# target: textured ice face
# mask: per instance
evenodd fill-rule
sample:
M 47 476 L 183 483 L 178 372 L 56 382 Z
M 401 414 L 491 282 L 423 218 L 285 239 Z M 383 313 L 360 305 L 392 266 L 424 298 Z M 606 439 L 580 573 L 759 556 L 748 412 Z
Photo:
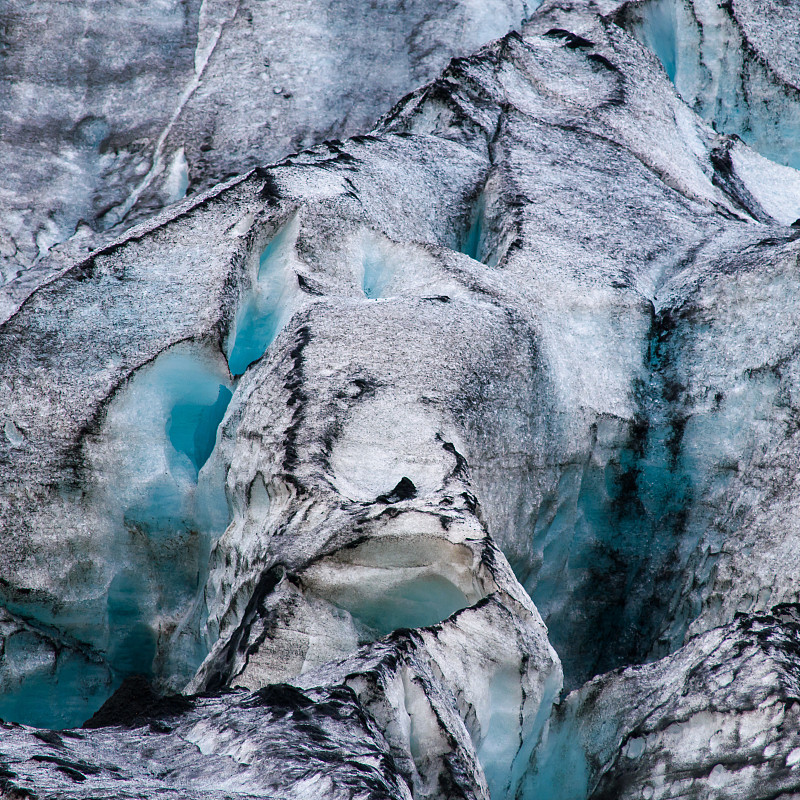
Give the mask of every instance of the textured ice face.
M 201 347 L 181 344 L 163 353 L 138 372 L 110 406 L 103 427 L 103 445 L 89 455 L 92 473 L 103 477 L 97 488 L 100 517 L 111 522 L 109 549 L 119 564 L 108 588 L 106 649 L 112 667 L 120 677 L 136 674 L 153 675 L 159 632 L 157 619 L 185 612 L 199 588 L 199 577 L 204 571 L 211 541 L 227 527 L 229 514 L 223 486 L 224 476 L 213 462 L 206 466 L 216 444 L 218 428 L 231 397 L 231 383 L 224 360 Z M 196 643 L 185 666 L 173 665 L 182 672 L 190 671 L 203 655 Z
M 114 687 L 112 672 L 100 653 L 83 646 L 68 645 L 57 636 L 47 634 L 37 626 L 4 610 L 0 614 L 0 639 L 3 655 L 0 671 L 0 719 L 20 720 L 37 727 L 48 728 L 61 728 L 79 725 L 107 699 Z
M 580 3 L 546 5 L 522 31 L 451 65 L 439 80 L 407 96 L 372 135 L 313 148 L 191 201 L 36 291 L 0 328 L 5 407 L 0 441 L 4 562 L 12 564 L 2 623 L 5 712 L 61 726 L 100 700 L 123 676 L 145 672 L 158 687 L 201 694 L 160 702 L 132 680 L 95 721 L 129 727 L 41 738 L 11 726 L 2 766 L 18 784 L 63 795 L 222 793 L 369 797 L 574 800 L 672 795 L 736 797 L 735 763 L 754 798 L 791 790 L 797 743 L 779 727 L 793 717 L 796 623 L 792 603 L 797 603 L 797 235 L 798 175 L 710 128 L 683 103 L 651 55 L 613 20 Z M 73 699 L 60 716 L 42 714 L 58 689 Z M 663 50 L 669 15 L 651 19 Z M 214 46 L 206 39 L 198 63 L 211 64 Z M 180 191 L 183 166 L 176 156 L 173 187 Z M 563 661 L 569 696 L 559 703 Z
M 216 445 L 217 431 L 231 396 L 231 382 L 224 359 L 203 346 L 177 344 L 140 369 L 115 396 L 105 412 L 98 436 L 84 447 L 83 462 L 87 477 L 83 496 L 69 494 L 59 511 L 93 521 L 87 548 L 95 561 L 93 577 L 99 585 L 86 585 L 79 561 L 68 576 L 67 612 L 46 601 L 35 602 L 10 593 L 5 603 L 35 626 L 31 632 L 14 634 L 6 642 L 10 687 L 2 700 L 5 718 L 50 728 L 80 725 L 128 675 L 160 675 L 184 682 L 207 653 L 196 635 L 179 636 L 164 655 L 167 632 L 191 610 L 205 571 L 211 541 L 225 529 L 230 518 L 221 473 L 216 463 L 207 463 Z M 35 668 L 13 653 L 27 636 L 43 654 Z M 54 624 L 68 637 L 63 642 L 56 631 L 46 632 Z M 156 665 L 160 638 L 162 662 Z M 64 694 L 69 698 L 63 703 L 55 699 Z M 72 593 L 85 598 L 75 603 Z
M 529 785 L 530 795 L 563 798 L 664 798 L 674 796 L 676 789 L 692 799 L 713 796 L 767 798 L 772 791 L 796 792 L 797 779 L 790 768 L 797 758 L 795 657 L 792 653 L 798 634 L 796 606 L 778 606 L 773 615 L 741 615 L 735 623 L 691 639 L 680 651 L 660 661 L 600 676 L 566 698 L 554 716 L 536 757 Z M 583 765 L 574 760 L 582 750 Z M 568 764 L 575 769 L 561 771 Z
M 781 19 L 779 10 L 753 11 L 746 2 L 741 9 L 702 0 L 650 0 L 639 4 L 626 4 L 622 16 L 623 24 L 656 54 L 682 98 L 721 133 L 735 134 L 768 159 L 784 165 L 800 168 L 800 149 L 797 144 L 800 127 L 800 92 L 797 85 L 797 71 L 793 75 L 783 53 L 796 48 L 789 37 L 779 37 L 770 44 L 761 29 L 764 25 L 763 16 L 772 16 L 776 29 L 791 29 L 792 21 Z
M 22 278 L 14 294 L 24 296 L 33 288 L 24 275 L 34 265 L 41 276 L 111 240 L 115 234 L 156 210 L 257 165 L 275 161 L 324 140 L 368 130 L 402 95 L 436 76 L 452 56 L 463 56 L 522 24 L 539 0 L 446 0 L 432 5 L 426 0 L 394 4 L 317 0 L 312 9 L 297 0 L 263 3 L 256 0 L 165 0 L 143 11 L 136 2 L 117 2 L 101 11 L 89 3 L 7 3 L 3 10 L 6 50 L 2 110 L 2 221 L 0 225 L 0 284 Z

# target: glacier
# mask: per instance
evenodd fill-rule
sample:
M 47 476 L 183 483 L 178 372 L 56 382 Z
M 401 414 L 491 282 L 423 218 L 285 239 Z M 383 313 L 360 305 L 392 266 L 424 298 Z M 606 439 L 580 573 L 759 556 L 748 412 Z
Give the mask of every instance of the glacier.
M 488 800 L 767 799 L 800 796 L 800 561 L 796 544 L 800 504 L 800 186 L 798 124 L 800 16 L 779 0 L 567 0 L 374 4 L 211 0 L 137 7 L 115 0 L 105 10 L 71 3 L 35 43 L 27 26 L 57 4 L 11 4 L 3 15 L 2 272 L 0 328 L 0 797 L 373 798 Z M 55 108 L 57 57 L 68 60 L 70 104 Z

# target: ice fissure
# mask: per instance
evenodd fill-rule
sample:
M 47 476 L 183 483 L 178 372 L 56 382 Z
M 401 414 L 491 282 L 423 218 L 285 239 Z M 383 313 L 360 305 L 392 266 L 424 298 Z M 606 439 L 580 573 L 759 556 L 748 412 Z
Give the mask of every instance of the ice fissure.
M 647 0 L 622 4 L 619 21 L 655 53 L 683 99 L 702 116 L 712 122 L 720 133 L 735 134 L 768 159 L 795 168 L 800 167 L 800 149 L 797 144 L 800 127 L 800 90 L 794 64 L 788 63 L 781 51 L 793 34 L 794 20 L 785 26 L 779 23 L 775 26 L 786 39 L 766 48 L 767 24 L 745 4 L 707 2 L 703 0 Z M 782 13 L 771 8 L 765 14 Z
M 531 7 L 504 0 L 341 9 L 317 0 L 301 15 L 294 3 L 206 2 L 144 14 L 142 78 L 166 61 L 190 91 L 172 117 L 142 123 L 130 104 L 125 130 L 167 132 L 134 145 L 109 122 L 111 111 L 85 118 L 71 134 L 85 188 L 118 173 L 102 205 L 145 221 L 112 243 L 87 231 L 83 241 L 105 245 L 85 258 L 52 246 L 80 217 L 96 228 L 103 214 L 74 189 L 6 218 L 2 254 L 19 274 L 3 291 L 0 350 L 0 795 L 11 797 L 229 797 L 447 800 L 764 799 L 800 793 L 798 717 L 800 382 L 800 180 L 794 151 L 800 29 L 790 11 L 772 0 L 555 1 Z M 146 91 L 135 81 L 117 96 L 117 108 Z M 26 76 L 11 27 L 11 68 Z M 0 159 L 10 159 L 23 140 L 13 133 Z M 296 59 L 302 41 L 318 74 Z M 220 177 L 280 158 L 220 185 Z M 11 205 L 21 209 L 34 173 Z M 153 98 L 173 95 L 154 78 Z

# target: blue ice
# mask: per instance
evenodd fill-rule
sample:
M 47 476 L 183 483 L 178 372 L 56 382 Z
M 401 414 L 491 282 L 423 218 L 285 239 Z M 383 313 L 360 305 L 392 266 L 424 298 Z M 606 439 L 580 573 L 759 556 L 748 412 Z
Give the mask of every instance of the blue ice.
M 4 690 L 0 696 L 0 718 L 7 721 L 19 721 L 32 726 L 46 728 L 63 728 L 80 726 L 102 703 L 111 691 L 112 683 L 110 672 L 100 659 L 96 660 L 65 647 L 57 647 L 46 637 L 31 631 L 21 631 L 8 637 L 5 644 L 2 670 L 0 674 Z
M 656 54 L 681 97 L 699 114 L 714 125 L 720 133 L 735 134 L 765 157 L 781 164 L 800 169 L 800 102 L 793 88 L 784 86 L 780 78 L 761 60 L 750 58 L 735 25 L 723 11 L 705 16 L 702 31 L 693 8 L 684 0 L 652 0 L 640 6 L 640 21 L 635 23 L 630 31 Z
M 474 260 L 481 261 L 483 253 L 484 241 L 483 222 L 485 210 L 485 200 L 482 194 L 474 206 L 471 220 L 460 250 L 465 254 Z
M 674 3 L 659 2 L 648 6 L 644 16 L 645 24 L 642 30 L 644 42 L 656 55 L 661 62 L 671 82 L 675 82 L 678 61 L 677 38 L 677 24 Z
M 291 302 L 297 287 L 297 281 L 289 262 L 298 228 L 293 222 L 288 222 L 273 238 L 261 254 L 256 279 L 241 301 L 235 317 L 234 324 L 228 347 L 228 361 L 231 374 L 239 376 L 244 373 L 249 365 L 261 358 L 291 316 Z
M 29 666 L 14 676 L 0 672 L 0 685 L 7 687 L 0 697 L 0 716 L 8 720 L 44 727 L 80 726 L 103 702 L 126 675 L 154 675 L 160 620 L 179 619 L 191 608 L 203 583 L 211 543 L 225 528 L 231 518 L 224 489 L 224 470 L 209 462 L 216 446 L 219 428 L 232 395 L 232 382 L 223 356 L 211 346 L 185 342 L 166 351 L 137 371 L 109 405 L 100 444 L 87 456 L 102 479 L 88 491 L 99 517 L 109 526 L 103 533 L 107 560 L 96 568 L 107 571 L 108 588 L 105 600 L 55 615 L 52 610 L 30 604 L 8 610 L 32 620 L 34 625 L 55 626 L 86 645 L 86 651 L 98 653 L 96 661 L 65 648 L 51 647 L 29 638 L 43 655 L 37 663 L 34 654 L 20 662 Z M 191 633 L 170 652 L 172 671 L 187 680 L 204 654 Z M 7 650 L 3 669 L 7 670 L 11 651 Z M 17 633 L 8 641 L 23 644 Z
M 358 620 L 381 636 L 401 628 L 415 628 L 428 626 L 441 622 L 457 611 L 471 605 L 463 592 L 447 579 L 438 575 L 425 575 L 395 586 L 388 587 L 379 600 L 367 600 L 354 595 L 353 601 L 346 603 L 346 609 Z
M 519 796 L 524 800 L 586 800 L 589 794 L 589 767 L 583 741 L 583 733 L 569 716 L 564 720 L 553 720 L 536 751 L 532 767 L 525 779 Z
M 377 253 L 365 253 L 363 259 L 363 272 L 362 289 L 366 297 L 370 299 L 378 299 L 383 296 L 391 279 L 393 271 L 389 267 L 384 259 Z
M 216 441 L 217 430 L 232 396 L 232 392 L 227 386 L 219 384 L 217 397 L 213 404 L 190 402 L 179 403 L 173 407 L 167 425 L 167 432 L 171 443 L 175 450 L 187 455 L 198 473 L 210 456 Z

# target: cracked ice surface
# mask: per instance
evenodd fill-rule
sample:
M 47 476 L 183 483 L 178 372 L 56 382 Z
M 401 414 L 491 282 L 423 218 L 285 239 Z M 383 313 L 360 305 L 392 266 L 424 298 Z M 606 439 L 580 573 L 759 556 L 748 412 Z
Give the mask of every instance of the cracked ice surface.
M 797 143 L 800 132 L 800 90 L 796 58 L 792 56 L 798 34 L 796 17 L 776 2 L 757 12 L 750 4 L 721 4 L 697 0 L 649 0 L 643 3 L 624 3 L 621 14 L 623 24 L 656 54 L 683 99 L 705 118 L 712 121 L 719 133 L 735 134 L 768 159 L 796 168 L 800 167 L 800 148 Z
M 447 0 L 433 5 L 424 0 L 403 3 L 315 2 L 313 10 L 298 0 L 264 3 L 254 0 L 165 0 L 145 9 L 127 0 L 98 7 L 88 3 L 13 1 L 0 10 L 4 39 L 4 69 L 0 86 L 4 146 L 0 152 L 0 283 L 15 282 L 8 290 L 16 301 L 29 294 L 36 281 L 100 246 L 152 212 L 233 175 L 335 136 L 347 136 L 367 128 L 406 92 L 434 77 L 453 55 L 467 55 L 481 45 L 519 26 L 538 3 L 521 0 Z
M 708 125 L 681 88 L 683 30 L 661 5 L 604 3 L 600 8 L 578 1 L 543 4 L 523 29 L 450 64 L 437 80 L 408 94 L 369 135 L 324 143 L 186 200 L 35 290 L 0 327 L 3 410 L 0 450 L 2 599 L 2 790 L 58 797 L 126 796 L 362 797 L 584 800 L 622 797 L 765 798 L 796 792 L 797 641 L 798 289 L 798 175 Z M 750 3 L 737 0 L 735 16 L 787 85 L 796 61 L 765 36 Z M 211 6 L 196 68 L 209 74 L 234 11 Z M 647 22 L 653 49 L 677 53 L 670 77 L 641 42 Z M 25 727 L 77 725 L 127 678 L 85 729 L 55 733 Z M 177 192 L 184 180 L 177 148 L 165 145 Z M 710 32 L 701 54 L 708 62 L 716 46 Z M 722 32 L 729 11 L 710 9 Z

